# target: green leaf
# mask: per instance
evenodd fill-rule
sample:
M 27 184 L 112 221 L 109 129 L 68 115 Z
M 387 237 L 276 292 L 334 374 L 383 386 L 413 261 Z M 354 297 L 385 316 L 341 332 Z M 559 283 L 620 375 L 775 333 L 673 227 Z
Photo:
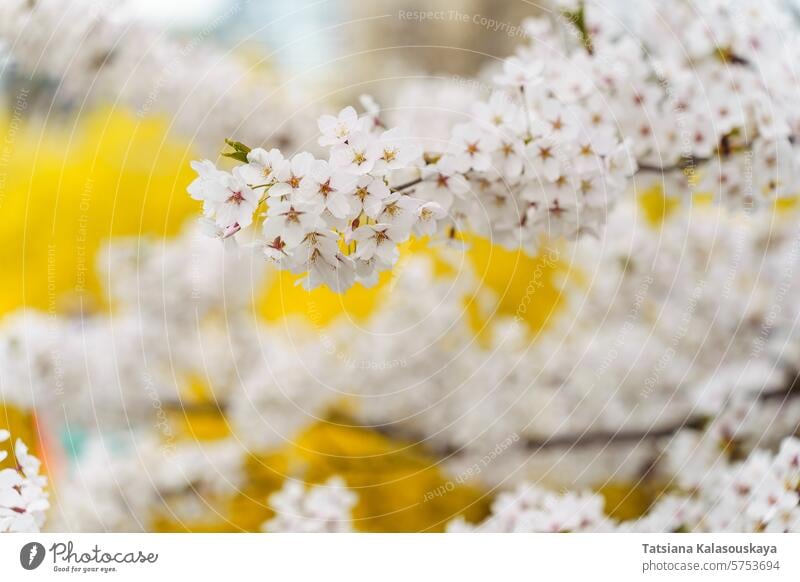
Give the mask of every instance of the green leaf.
M 230 158 L 239 161 L 243 163 L 247 163 L 248 161 L 246 153 L 241 151 L 234 151 L 232 152 L 223 152 L 221 155 L 224 157 Z
M 583 46 L 589 54 L 593 54 L 593 48 L 591 36 L 586 25 L 586 8 L 584 2 L 581 2 L 577 10 L 575 11 L 563 10 L 562 14 L 567 21 L 576 28 L 578 35 Z
M 225 139 L 225 143 L 233 149 L 233 151 L 226 152 L 222 152 L 222 156 L 237 160 L 244 163 L 248 163 L 247 155 L 251 150 L 251 148 L 240 142 L 229 139 Z
M 225 143 L 231 147 L 237 152 L 243 152 L 245 155 L 251 151 L 251 148 L 240 142 L 228 139 L 225 139 Z

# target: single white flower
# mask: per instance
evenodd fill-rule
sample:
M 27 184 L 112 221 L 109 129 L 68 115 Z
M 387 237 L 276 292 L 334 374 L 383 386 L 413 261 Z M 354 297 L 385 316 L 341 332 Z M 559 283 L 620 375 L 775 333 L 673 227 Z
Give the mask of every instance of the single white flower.
M 495 76 L 495 81 L 498 85 L 519 88 L 527 88 L 535 86 L 541 83 L 543 79 L 544 64 L 540 61 L 527 62 L 518 57 L 508 57 L 503 64 L 503 73 L 499 75 Z
M 602 174 L 596 173 L 587 173 L 578 175 L 574 178 L 575 186 L 578 198 L 585 204 L 591 207 L 603 207 L 607 205 L 609 201 L 611 188 Z
M 307 177 L 303 182 L 300 197 L 315 206 L 327 209 L 335 218 L 342 219 L 348 216 L 352 211 L 350 203 L 351 196 L 356 186 L 357 177 L 351 174 L 332 170 L 327 162 L 320 160 L 315 160 Z
M 562 167 L 561 152 L 559 148 L 558 142 L 548 137 L 541 137 L 531 142 L 527 147 L 527 159 L 533 171 L 534 175 L 540 179 L 543 178 L 549 181 L 556 181 L 562 174 Z
M 217 171 L 214 165 L 206 160 L 201 163 L 193 163 L 193 167 L 200 176 L 188 187 L 192 198 L 204 201 L 204 214 L 209 217 L 214 218 L 218 226 L 224 229 L 237 225 L 241 228 L 245 228 L 252 223 L 254 213 L 260 198 L 259 193 L 249 187 L 242 176 L 240 167 L 234 168 L 232 175 L 226 172 Z
M 399 128 L 394 128 L 385 131 L 380 135 L 379 142 L 380 154 L 373 167 L 373 172 L 382 174 L 392 170 L 411 168 L 413 162 L 420 157 L 421 151 L 420 147 L 406 136 L 404 131 Z
M 370 218 L 375 219 L 383 210 L 385 200 L 390 196 L 391 192 L 389 187 L 381 177 L 376 177 L 369 175 L 362 175 L 358 180 L 352 195 L 352 206 L 354 214 L 359 215 L 362 211 Z
M 346 143 L 352 134 L 363 129 L 363 121 L 359 119 L 357 112 L 351 105 L 341 110 L 337 116 L 333 116 L 328 114 L 321 116 L 318 121 L 319 130 L 322 134 L 318 141 L 321 146 L 332 146 Z
M 401 193 L 397 192 L 385 199 L 383 203 L 383 208 L 381 212 L 377 217 L 378 223 L 388 224 L 409 232 L 415 221 L 417 210 L 423 201 Z M 396 229 L 395 234 L 400 233 Z
M 293 197 L 302 190 L 304 181 L 309 174 L 315 161 L 313 155 L 307 152 L 302 152 L 293 156 L 288 164 L 282 164 L 274 170 L 275 184 L 269 188 L 269 198 L 282 197 Z
M 493 164 L 503 179 L 510 182 L 516 182 L 523 172 L 525 161 L 525 146 L 522 141 L 514 137 L 502 137 L 498 147 L 494 155 Z
M 472 170 L 479 172 L 484 172 L 490 169 L 492 162 L 492 156 L 497 148 L 498 142 L 497 138 L 486 131 L 482 130 L 478 125 L 470 123 L 457 125 L 453 131 L 453 144 L 451 148 L 451 156 L 457 170 L 462 173 Z
M 478 101 L 472 106 L 472 111 L 478 122 L 487 127 L 499 129 L 512 130 L 517 130 L 522 120 L 520 118 L 521 114 L 520 109 L 507 93 L 502 91 L 496 91 L 491 96 L 488 102 Z
M 376 257 L 383 266 L 392 266 L 398 258 L 397 244 L 407 238 L 407 234 L 403 233 L 402 229 L 386 224 L 376 224 L 374 225 L 363 225 L 353 231 L 352 238 L 357 244 L 357 249 L 355 255 L 357 259 L 366 261 Z
M 743 128 L 746 123 L 746 116 L 740 95 L 735 92 L 724 92 L 720 91 L 713 95 L 710 99 L 712 106 L 713 124 L 720 135 L 726 135 L 737 129 Z
M 319 227 L 321 222 L 320 215 L 321 209 L 320 205 L 300 200 L 293 201 L 286 198 L 271 200 L 269 206 L 266 219 L 263 226 L 263 233 L 267 242 L 272 243 L 280 250 L 289 252 L 298 247 L 308 233 Z
M 339 237 L 330 231 L 319 229 L 308 232 L 287 261 L 292 272 L 306 275 L 300 282 L 306 290 L 312 290 L 320 286 L 324 285 L 337 292 L 342 292 L 350 288 L 355 280 L 355 269 L 349 257 L 345 257 L 339 250 Z
M 415 231 L 422 236 L 432 236 L 436 233 L 438 222 L 447 216 L 446 211 L 438 204 L 434 202 L 426 202 L 419 206 L 417 210 L 417 221 L 414 226 Z
M 379 140 L 373 135 L 364 131 L 359 131 L 351 134 L 347 142 L 336 146 L 332 149 L 330 157 L 330 165 L 335 169 L 359 175 L 369 173 L 375 165 L 376 161 L 380 159 L 383 153 Z
M 559 140 L 570 140 L 575 139 L 579 132 L 581 126 L 576 112 L 574 107 L 568 107 L 559 101 L 552 99 L 546 99 L 537 109 L 537 115 L 532 125 L 532 132 L 535 137 L 547 136 Z
M 209 197 L 208 190 L 215 191 L 227 176 L 226 172 L 217 169 L 216 165 L 209 160 L 204 160 L 200 161 L 192 161 L 190 164 L 192 168 L 199 176 L 188 186 L 187 190 L 194 200 L 204 201 Z
M 427 166 L 423 169 L 423 181 L 416 190 L 425 200 L 439 203 L 445 210 L 449 210 L 453 203 L 454 197 L 461 198 L 470 190 L 469 182 L 457 168 L 453 156 L 443 155 L 435 164 Z
M 574 167 L 577 172 L 595 172 L 604 170 L 605 163 L 602 158 L 612 152 L 617 145 L 618 141 L 612 128 L 608 127 L 603 127 L 584 132 L 579 138 L 577 142 L 577 150 L 574 161 Z
M 247 155 L 248 163 L 241 167 L 241 174 L 248 184 L 252 186 L 257 186 L 265 184 L 272 184 L 275 179 L 275 174 L 276 170 L 280 170 L 287 162 L 279 150 L 273 148 L 268 152 L 261 148 L 253 148 Z

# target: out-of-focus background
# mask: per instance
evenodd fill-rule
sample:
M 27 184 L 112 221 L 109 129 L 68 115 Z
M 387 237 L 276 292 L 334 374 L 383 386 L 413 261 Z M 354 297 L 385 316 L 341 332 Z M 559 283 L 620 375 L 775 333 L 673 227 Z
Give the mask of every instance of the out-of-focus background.
M 2 450 L 20 437 L 42 460 L 50 491 L 49 530 L 258 531 L 276 515 L 273 498 L 293 508 L 308 486 L 340 478 L 358 502 L 333 481 L 311 509 L 352 511 L 353 528 L 366 531 L 440 531 L 460 516 L 473 523 L 485 518 L 498 493 L 529 481 L 555 492 L 585 490 L 601 493 L 605 517 L 636 519 L 676 483 L 670 473 L 655 470 L 662 443 L 685 430 L 701 433 L 709 418 L 696 414 L 697 397 L 753 384 L 758 404 L 744 429 L 759 448 L 797 431 L 796 343 L 773 333 L 768 348 L 751 349 L 777 305 L 792 332 L 796 276 L 783 288 L 782 260 L 793 266 L 795 195 L 769 204 L 755 219 L 738 207 L 721 211 L 708 192 L 665 192 L 675 183 L 642 176 L 612 211 L 608 234 L 548 242 L 535 257 L 467 234 L 464 246 L 437 246 L 418 239 L 402 245 L 399 263 L 370 290 L 357 285 L 342 296 L 322 287 L 309 293 L 296 284 L 299 278 L 199 233 L 200 204 L 187 194 L 193 160 L 208 159 L 231 168 L 221 155 L 226 137 L 290 154 L 317 148 L 317 117 L 374 96 L 388 125 L 407 123 L 412 136 L 442 147 L 454 123 L 468 118 L 473 101 L 490 97 L 494 72 L 528 38 L 524 20 L 553 9 L 526 0 L 270 0 L 2 0 L 0 12 L 0 427 L 12 431 Z M 723 448 L 732 461 L 745 455 L 733 437 Z M 678 457 L 697 443 L 676 437 Z M 602 3 L 609 10 L 637 5 L 623 0 Z M 768 249 L 781 259 L 764 267 Z
M 224 46 L 246 48 L 269 56 L 277 67 L 285 68 L 291 75 L 305 76 L 330 86 L 343 85 L 342 80 L 371 81 L 380 70 L 387 74 L 426 73 L 474 74 L 488 59 L 501 57 L 514 49 L 523 32 L 509 29 L 542 10 L 536 3 L 510 1 L 466 0 L 457 3 L 438 0 L 432 2 L 383 0 L 367 3 L 344 0 L 297 2 L 278 0 L 266 2 L 240 2 L 229 0 L 175 1 L 166 9 L 157 2 L 144 0 L 133 7 L 135 14 L 148 21 L 165 26 L 176 35 L 192 35 L 213 26 L 209 36 Z M 488 30 L 489 21 L 502 23 L 508 27 L 498 31 Z M 414 12 L 427 14 L 419 17 L 406 16 Z

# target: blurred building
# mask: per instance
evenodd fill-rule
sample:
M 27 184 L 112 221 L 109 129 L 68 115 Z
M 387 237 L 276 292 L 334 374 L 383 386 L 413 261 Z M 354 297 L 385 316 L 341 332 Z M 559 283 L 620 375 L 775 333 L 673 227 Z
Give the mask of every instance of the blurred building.
M 524 19 L 537 13 L 537 6 L 523 1 L 469 0 L 380 0 L 372 2 L 353 0 L 271 0 L 267 2 L 248 2 L 241 0 L 204 0 L 198 4 L 180 2 L 160 18 L 179 33 L 195 33 L 202 31 L 235 51 L 253 54 L 257 59 L 275 66 L 291 79 L 311 88 L 319 98 L 346 101 L 364 90 L 379 93 L 392 78 L 418 74 L 472 75 L 486 63 L 507 56 L 524 40 L 521 24 Z M 154 15 L 158 4 L 145 0 L 144 6 L 152 5 Z

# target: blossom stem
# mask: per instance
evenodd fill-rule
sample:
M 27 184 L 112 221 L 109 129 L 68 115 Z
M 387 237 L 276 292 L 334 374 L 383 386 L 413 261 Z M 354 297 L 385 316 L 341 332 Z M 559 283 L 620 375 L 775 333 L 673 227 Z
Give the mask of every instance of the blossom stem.
M 395 187 L 391 188 L 391 192 L 399 192 L 407 189 L 422 183 L 424 178 L 420 177 L 415 179 Z
M 604 447 L 615 444 L 633 444 L 670 437 L 683 430 L 700 430 L 708 424 L 708 418 L 701 415 L 691 415 L 678 422 L 658 428 L 653 428 L 642 430 L 587 430 L 578 434 L 567 434 L 560 436 L 522 439 L 521 442 L 526 449 L 536 451 L 560 448 L 568 449 L 593 446 Z M 800 396 L 800 373 L 788 387 L 762 392 L 759 396 L 759 401 L 783 401 Z M 424 442 L 426 439 L 420 435 L 414 435 L 394 427 L 382 426 L 374 429 L 388 436 L 414 442 Z M 452 445 L 436 452 L 445 457 L 456 456 L 466 450 L 465 446 Z

